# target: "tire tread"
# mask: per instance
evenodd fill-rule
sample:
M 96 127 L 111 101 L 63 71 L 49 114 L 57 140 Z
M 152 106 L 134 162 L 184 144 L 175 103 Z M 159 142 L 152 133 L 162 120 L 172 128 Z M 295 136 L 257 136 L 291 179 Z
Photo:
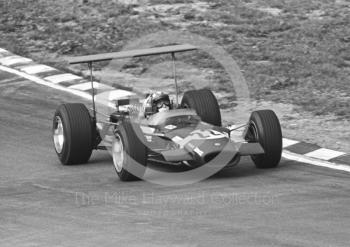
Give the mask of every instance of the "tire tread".
M 69 165 L 85 163 L 88 161 L 91 155 L 93 147 L 92 142 L 93 142 L 92 133 L 92 121 L 88 110 L 84 104 L 78 103 L 71 103 L 67 104 L 63 104 L 56 110 L 55 116 L 58 115 L 62 118 L 62 120 L 65 130 L 65 137 L 66 143 L 61 154 L 58 154 L 61 161 L 64 165 Z
M 202 121 L 203 121 L 216 126 L 222 126 L 221 115 L 219 105 L 215 96 L 210 89 L 201 89 L 199 90 L 192 90 L 185 92 L 181 104 L 183 106 L 186 104 L 192 108 L 196 110 L 197 114 L 201 117 Z
M 259 141 L 263 148 L 266 154 L 257 155 L 253 155 L 252 159 L 258 168 L 272 168 L 277 167 L 279 163 L 281 158 L 282 148 L 282 134 L 280 124 L 278 119 L 275 113 L 271 110 L 260 110 L 252 113 L 251 117 L 251 121 L 255 122 L 258 128 Z

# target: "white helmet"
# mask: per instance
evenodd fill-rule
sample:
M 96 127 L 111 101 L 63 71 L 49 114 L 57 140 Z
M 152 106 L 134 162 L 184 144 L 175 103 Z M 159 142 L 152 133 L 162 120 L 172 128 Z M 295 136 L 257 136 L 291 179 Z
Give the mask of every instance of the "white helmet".
M 145 116 L 153 114 L 159 112 L 167 111 L 167 110 L 171 109 L 171 104 L 170 100 L 169 95 L 162 92 L 156 92 L 149 95 L 148 96 L 145 100 L 144 102 L 144 106 Z

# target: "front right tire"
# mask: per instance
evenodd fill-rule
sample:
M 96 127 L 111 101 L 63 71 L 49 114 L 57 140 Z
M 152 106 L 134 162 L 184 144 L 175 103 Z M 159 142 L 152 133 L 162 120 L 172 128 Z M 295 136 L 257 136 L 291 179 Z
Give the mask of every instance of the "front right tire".
M 282 151 L 282 133 L 280 125 L 278 118 L 275 113 L 271 110 L 260 110 L 252 113 L 249 122 L 247 132 L 245 138 L 248 142 L 259 142 L 263 149 L 264 149 L 265 154 L 253 155 L 251 157 L 257 168 L 273 168 L 278 166 L 281 159 Z

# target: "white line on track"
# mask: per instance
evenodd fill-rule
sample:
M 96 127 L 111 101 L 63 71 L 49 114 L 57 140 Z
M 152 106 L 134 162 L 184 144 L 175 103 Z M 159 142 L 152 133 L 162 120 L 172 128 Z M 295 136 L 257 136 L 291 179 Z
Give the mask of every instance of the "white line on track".
M 34 64 L 36 65 L 32 65 L 21 67 L 20 70 L 26 73 L 31 75 L 40 73 L 45 72 L 57 70 L 55 68 L 48 66 L 40 64 Z
M 62 91 L 70 93 L 88 100 L 92 100 L 92 95 L 86 92 L 73 89 L 62 86 L 59 84 L 52 83 L 33 75 L 29 75 L 23 72 L 10 68 L 0 65 L 0 70 L 20 76 L 26 79 L 34 82 L 38 84 Z M 115 104 L 106 100 L 103 100 L 104 96 L 105 95 L 99 94 L 95 95 L 95 100 L 100 104 L 105 106 L 114 108 Z M 134 93 L 128 91 L 122 90 L 113 90 L 112 92 L 112 96 L 117 97 L 121 97 L 125 96 L 134 95 Z
M 85 92 L 81 92 L 81 91 L 70 89 L 62 86 L 58 84 L 54 84 L 32 75 L 29 75 L 23 72 L 21 72 L 17 70 L 3 66 L 0 65 L 0 70 L 2 70 L 9 73 L 15 74 L 22 77 L 26 79 L 34 82 L 38 84 L 42 85 L 59 90 L 73 94 L 88 100 L 91 100 L 91 95 Z
M 297 154 L 284 150 L 282 154 L 282 157 L 287 158 L 285 159 L 293 160 L 298 162 L 310 164 L 315 166 L 324 167 L 332 169 L 339 170 L 343 171 L 350 172 L 350 166 L 347 165 L 337 164 L 327 161 L 318 160 L 314 158 L 305 156 L 303 155 Z

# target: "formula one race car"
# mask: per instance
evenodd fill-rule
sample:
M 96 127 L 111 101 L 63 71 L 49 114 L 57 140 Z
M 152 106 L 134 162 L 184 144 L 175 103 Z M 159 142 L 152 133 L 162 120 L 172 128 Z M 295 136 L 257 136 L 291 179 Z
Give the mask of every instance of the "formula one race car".
M 112 153 L 113 161 L 116 171 L 121 180 L 126 181 L 143 177 L 148 163 L 153 162 L 166 165 L 185 165 L 195 168 L 207 165 L 223 164 L 225 166 L 232 166 L 238 163 L 241 156 L 250 156 L 257 168 L 272 168 L 278 166 L 281 158 L 282 146 L 282 134 L 278 118 L 272 110 L 262 110 L 253 112 L 247 124 L 237 127 L 223 127 L 218 101 L 212 91 L 206 88 L 195 90 L 189 90 L 184 93 L 180 104 L 178 99 L 179 95 L 176 77 L 175 58 L 175 53 L 198 49 L 191 45 L 175 45 L 170 46 L 123 52 L 78 57 L 70 60 L 70 64 L 88 63 L 92 74 L 92 62 L 105 61 L 118 58 L 137 57 L 170 53 L 173 59 L 176 94 L 176 102 L 171 101 L 168 95 L 162 92 L 154 92 L 142 97 L 136 94 L 128 93 L 107 103 L 114 108 L 111 114 L 104 115 L 105 119 L 97 122 L 95 102 L 97 98 L 93 91 L 92 99 L 93 107 L 91 114 L 84 104 L 77 103 L 60 105 L 56 112 L 53 121 L 53 139 L 56 152 L 62 164 L 67 165 L 86 163 L 89 159 L 93 149 L 107 149 Z M 239 141 L 230 134 L 238 128 L 244 128 L 243 137 Z M 91 80 L 92 89 L 94 84 Z

